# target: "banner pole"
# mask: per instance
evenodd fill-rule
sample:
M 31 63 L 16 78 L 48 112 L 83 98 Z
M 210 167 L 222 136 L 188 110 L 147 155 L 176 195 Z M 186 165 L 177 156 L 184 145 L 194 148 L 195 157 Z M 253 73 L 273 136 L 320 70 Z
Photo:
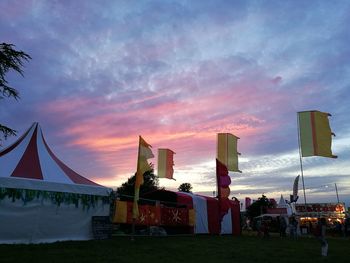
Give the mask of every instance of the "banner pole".
M 135 229 L 136 219 L 137 217 L 135 213 L 135 205 L 137 209 L 138 211 L 138 199 L 136 201 L 136 193 L 137 183 L 138 179 L 137 179 L 139 171 L 140 171 L 140 162 L 139 164 L 140 156 L 140 151 L 141 145 L 140 147 L 141 141 L 141 136 L 139 136 L 138 152 L 137 161 L 137 170 L 135 176 L 134 196 L 133 206 L 132 223 L 132 231 L 131 240 L 134 241 L 135 237 Z M 138 196 L 139 198 L 139 188 L 138 189 Z M 137 186 L 139 187 L 141 186 Z
M 304 176 L 303 169 L 302 157 L 301 148 L 300 129 L 299 119 L 299 115 L 297 112 L 297 118 L 298 140 L 298 146 L 299 154 L 300 166 L 302 181 L 303 189 L 304 201 L 305 207 L 305 211 L 307 211 L 306 205 L 307 205 L 306 195 L 305 190 Z
M 339 203 L 339 198 L 337 185 L 335 182 L 335 187 L 337 199 L 338 205 Z

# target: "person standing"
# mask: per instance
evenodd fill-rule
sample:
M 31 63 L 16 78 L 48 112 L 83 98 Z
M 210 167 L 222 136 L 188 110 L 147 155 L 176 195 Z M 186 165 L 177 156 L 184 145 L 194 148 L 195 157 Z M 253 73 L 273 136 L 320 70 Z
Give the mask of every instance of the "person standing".
M 280 237 L 285 237 L 286 235 L 287 222 L 286 221 L 284 217 L 282 215 L 279 219 L 279 227 Z
M 290 237 L 293 239 L 297 239 L 297 226 L 298 222 L 296 221 L 295 217 L 291 217 L 289 220 L 289 225 Z
M 267 220 L 263 220 L 262 222 L 262 226 L 263 236 L 264 238 L 268 238 L 270 236 L 269 233 L 269 221 Z
M 326 239 L 326 219 L 324 218 L 322 218 L 318 220 L 318 223 L 315 232 L 316 238 L 320 241 L 321 245 L 321 255 L 323 256 L 327 256 L 328 254 L 328 243 Z

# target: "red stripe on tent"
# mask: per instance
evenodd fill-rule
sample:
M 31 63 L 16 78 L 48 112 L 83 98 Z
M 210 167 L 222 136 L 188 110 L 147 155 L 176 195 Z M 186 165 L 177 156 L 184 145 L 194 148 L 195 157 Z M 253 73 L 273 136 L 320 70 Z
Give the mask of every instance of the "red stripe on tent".
M 207 203 L 207 208 L 208 226 L 209 234 L 220 234 L 220 230 L 221 226 L 220 216 L 218 212 L 219 210 L 219 203 L 217 199 L 205 196 L 201 196 L 204 197 L 206 199 Z
M 207 207 L 207 211 L 208 229 L 208 233 L 211 234 L 220 234 L 220 223 L 221 225 L 219 214 L 218 215 L 219 207 L 219 203 L 217 199 L 216 198 L 206 197 L 208 196 L 196 195 L 206 199 Z
M 0 157 L 6 154 L 14 149 L 22 142 L 34 125 L 37 125 L 37 123 L 34 123 L 18 140 L 10 146 L 2 151 L 0 151 Z
M 185 204 L 188 208 L 193 208 L 193 204 L 192 197 L 189 196 L 180 192 L 176 192 L 177 198 L 177 203 L 181 204 Z
M 11 175 L 11 177 L 18 177 L 32 179 L 36 179 L 43 180 L 43 177 L 40 164 L 37 147 L 37 136 L 38 124 L 36 123 L 35 129 L 28 145 L 21 159 L 17 165 L 15 169 Z
M 240 202 L 238 201 L 231 201 L 231 209 L 232 227 L 232 234 L 236 236 L 241 234 L 241 230 L 240 225 L 241 224 L 240 219 Z
M 313 110 L 311 113 L 310 111 L 310 116 L 312 132 L 313 147 L 314 151 L 314 155 L 318 155 L 318 152 L 317 137 L 316 131 L 315 118 Z
M 41 132 L 41 136 L 43 140 L 45 146 L 52 159 L 56 162 L 63 171 L 73 182 L 77 184 L 81 184 L 90 185 L 99 186 L 99 184 L 95 183 L 80 175 L 71 169 L 60 160 L 55 155 L 51 150 L 47 144 L 44 138 L 42 133 Z

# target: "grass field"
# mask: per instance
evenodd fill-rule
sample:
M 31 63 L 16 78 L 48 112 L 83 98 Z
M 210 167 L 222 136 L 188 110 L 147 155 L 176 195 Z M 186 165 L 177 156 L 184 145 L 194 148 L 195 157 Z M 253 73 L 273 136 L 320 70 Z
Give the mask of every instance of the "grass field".
M 118 263 L 131 262 L 162 262 L 166 263 L 171 262 L 230 262 L 255 263 L 262 262 L 266 263 L 273 262 L 283 263 L 288 262 L 298 263 L 303 262 L 350 262 L 350 240 L 341 238 L 329 238 L 329 256 L 323 259 L 320 254 L 321 247 L 318 241 L 314 238 L 305 237 L 294 240 L 287 238 L 272 237 L 264 239 L 253 236 L 234 237 L 230 236 L 206 236 L 160 237 L 136 237 L 134 241 L 125 236 L 115 237 L 109 240 L 59 242 L 51 244 L 27 245 L 0 245 L 0 262 L 44 262 L 48 263 L 55 262 L 114 262 Z

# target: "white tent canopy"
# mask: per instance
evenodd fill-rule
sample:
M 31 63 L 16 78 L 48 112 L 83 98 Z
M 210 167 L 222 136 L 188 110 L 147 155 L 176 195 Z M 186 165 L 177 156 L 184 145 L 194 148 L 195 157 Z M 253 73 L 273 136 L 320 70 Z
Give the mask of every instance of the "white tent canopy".
M 76 193 L 107 196 L 110 190 L 91 181 L 76 173 L 56 157 L 46 143 L 40 127 L 38 123 L 34 123 L 26 133 L 13 144 L 0 152 L 0 187 L 17 188 L 36 190 L 58 191 Z
M 292 214 L 292 209 L 290 205 L 290 204 L 287 203 L 283 197 L 283 195 L 281 195 L 279 202 L 277 206 L 277 208 L 286 208 L 287 214 L 289 216 L 293 215 Z
M 104 204 L 102 199 L 108 196 L 111 189 L 99 185 L 75 172 L 56 157 L 47 144 L 38 123 L 34 123 L 17 141 L 0 152 L 0 189 L 5 197 L 0 200 L 0 243 L 29 243 L 52 242 L 60 240 L 84 240 L 92 238 L 91 220 L 92 216 L 109 216 L 109 204 Z M 62 198 L 62 202 L 52 202 L 52 196 L 62 197 L 67 194 L 79 199 L 85 196 L 85 200 L 92 200 L 84 204 L 66 202 Z M 27 189 L 36 192 L 35 196 L 27 200 Z M 7 192 L 16 191 L 22 197 L 6 196 Z

